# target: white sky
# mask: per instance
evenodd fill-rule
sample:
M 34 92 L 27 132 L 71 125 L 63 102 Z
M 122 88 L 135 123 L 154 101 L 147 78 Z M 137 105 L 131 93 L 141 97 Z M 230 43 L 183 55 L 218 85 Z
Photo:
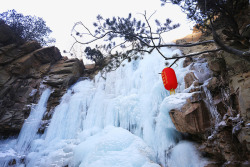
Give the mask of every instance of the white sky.
M 127 17 L 129 12 L 135 17 L 142 18 L 142 16 L 135 13 L 143 13 L 146 9 L 147 13 L 152 13 L 156 10 L 158 11 L 151 20 L 160 19 L 164 19 L 168 18 L 172 19 L 176 23 L 181 23 L 181 28 L 170 32 L 166 41 L 170 41 L 182 37 L 191 32 L 186 19 L 186 15 L 182 13 L 178 6 L 175 6 L 168 4 L 162 8 L 160 0 L 6 0 L 1 2 L 0 9 L 0 13 L 4 12 L 8 10 L 15 9 L 16 11 L 25 15 L 35 15 L 41 17 L 45 20 L 48 27 L 50 27 L 53 32 L 52 37 L 56 38 L 56 46 L 60 49 L 62 54 L 63 50 L 68 50 L 73 42 L 72 36 L 70 36 L 72 28 L 75 22 L 81 21 L 88 26 L 91 27 L 92 23 L 96 21 L 96 17 L 99 13 L 104 17 L 122 16 Z

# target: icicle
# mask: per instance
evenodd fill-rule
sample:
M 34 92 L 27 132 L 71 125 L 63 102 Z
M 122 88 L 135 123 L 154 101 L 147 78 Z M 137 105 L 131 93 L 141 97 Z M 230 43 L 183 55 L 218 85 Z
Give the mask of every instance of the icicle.
M 48 87 L 42 94 L 38 103 L 31 111 L 29 116 L 24 123 L 20 133 L 18 137 L 17 142 L 16 148 L 18 152 L 22 152 L 23 153 L 27 151 L 30 147 L 31 142 L 35 139 L 37 138 L 37 132 L 39 128 L 40 123 L 43 116 L 46 111 L 47 102 L 49 97 L 51 93 L 51 91 Z
M 25 148 L 25 166 L 29 167 L 50 166 L 86 166 L 90 167 L 103 166 L 110 167 L 127 166 L 142 167 L 140 166 L 155 167 L 160 167 L 160 163 L 163 167 L 172 166 L 184 166 L 187 164 L 193 167 L 204 166 L 199 158 L 194 147 L 191 143 L 181 142 L 181 134 L 177 132 L 168 113 L 171 109 L 181 107 L 191 95 L 190 93 L 183 93 L 184 87 L 184 76 L 187 70 L 182 67 L 183 60 L 178 61 L 178 67 L 175 69 L 180 85 L 178 92 L 175 96 L 168 96 L 167 92 L 164 88 L 161 77 L 157 73 L 165 67 L 162 57 L 155 53 L 152 55 L 144 55 L 142 60 L 138 59 L 120 67 L 115 71 L 106 74 L 106 80 L 102 79 L 100 73 L 96 76 L 94 81 L 85 80 L 79 82 L 72 86 L 62 98 L 60 103 L 55 109 L 48 127 L 42 136 L 31 135 L 37 132 L 36 126 L 29 132 L 23 134 L 29 134 L 25 143 L 25 135 L 19 138 L 19 148 Z M 166 48 L 165 55 L 172 55 L 172 50 Z M 174 94 L 176 90 L 172 89 L 169 93 Z M 43 105 L 47 104 L 44 100 Z M 40 117 L 37 122 L 39 124 Z

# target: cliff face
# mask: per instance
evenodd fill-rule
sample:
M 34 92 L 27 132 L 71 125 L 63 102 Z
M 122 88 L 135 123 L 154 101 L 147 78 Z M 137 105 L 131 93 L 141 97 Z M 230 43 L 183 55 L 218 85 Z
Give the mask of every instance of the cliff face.
M 217 162 L 217 166 L 221 165 L 225 162 L 230 162 L 236 166 L 249 159 L 250 141 L 249 111 L 250 105 L 250 62 L 247 62 L 240 58 L 235 59 L 235 56 L 224 52 L 221 52 L 217 54 L 202 55 L 202 57 L 192 59 L 192 62 L 189 67 L 195 71 L 187 74 L 185 77 L 186 88 L 189 88 L 189 92 L 193 94 L 191 98 L 187 100 L 186 104 L 179 110 L 175 109 L 170 112 L 170 116 L 178 131 L 189 134 L 190 139 L 200 143 L 199 149 L 208 157 Z M 205 78 L 199 77 L 196 66 L 202 60 L 206 62 L 207 66 L 211 71 L 211 74 L 207 76 L 205 82 L 201 81 Z
M 186 75 L 184 79 L 186 88 L 192 96 L 181 109 L 173 109 L 169 114 L 177 130 L 187 134 L 187 138 L 200 144 L 198 148 L 203 154 L 203 155 L 215 162 L 208 165 L 206 167 L 227 166 L 249 166 L 250 152 L 250 62 L 238 56 L 222 51 L 221 52 L 205 54 L 191 58 L 187 58 L 184 62 L 183 66 L 189 66 L 191 72 Z M 203 51 L 217 48 L 212 43 L 204 46 L 197 46 L 193 48 L 183 49 L 184 54 Z M 182 39 L 175 42 L 191 42 L 189 38 L 187 39 Z M 209 35 L 205 40 L 213 39 Z
M 37 102 L 44 87 L 51 87 L 53 91 L 49 101 L 48 114 L 59 101 L 59 100 L 69 86 L 76 82 L 83 72 L 84 66 L 82 62 L 77 59 L 73 59 L 69 60 L 62 57 L 59 50 L 55 46 L 43 48 L 36 42 L 32 41 L 20 44 L 13 33 L 5 24 L 1 23 L 0 26 L 0 136 L 6 136 L 18 134 L 23 124 L 24 120 L 28 117 L 32 104 Z

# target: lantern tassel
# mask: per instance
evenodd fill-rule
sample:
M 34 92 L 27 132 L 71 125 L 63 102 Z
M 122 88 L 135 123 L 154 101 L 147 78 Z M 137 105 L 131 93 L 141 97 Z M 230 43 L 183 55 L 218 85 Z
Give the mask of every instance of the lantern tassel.
M 175 89 L 170 89 L 170 95 L 175 94 Z

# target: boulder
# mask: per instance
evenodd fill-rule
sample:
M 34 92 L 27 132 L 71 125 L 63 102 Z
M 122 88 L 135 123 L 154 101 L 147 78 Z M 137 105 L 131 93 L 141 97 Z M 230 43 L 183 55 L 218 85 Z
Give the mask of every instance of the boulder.
M 206 129 L 210 127 L 210 122 L 209 117 L 210 119 L 210 114 L 204 102 L 202 101 L 201 101 L 197 103 L 192 103 L 190 102 L 192 101 L 188 102 L 179 110 L 180 109 L 174 109 L 169 112 L 171 118 L 177 130 L 184 133 L 196 134 L 205 132 Z
M 186 74 L 184 78 L 185 84 L 185 88 L 186 88 L 190 87 L 193 83 L 193 82 L 197 80 L 197 79 L 194 73 L 192 72 L 190 72 Z
M 83 63 L 77 59 L 72 59 L 70 60 L 63 60 L 59 61 L 51 67 L 48 77 L 45 79 L 44 83 L 54 87 L 68 86 L 73 84 L 81 75 L 83 73 L 84 67 Z

